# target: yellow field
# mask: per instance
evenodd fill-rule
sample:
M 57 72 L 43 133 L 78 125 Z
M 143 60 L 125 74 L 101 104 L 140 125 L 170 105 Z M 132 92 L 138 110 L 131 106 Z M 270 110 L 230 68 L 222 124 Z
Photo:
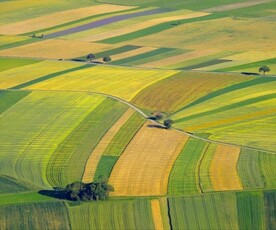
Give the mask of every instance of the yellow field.
M 92 182 L 96 171 L 96 169 L 102 155 L 109 144 L 110 142 L 119 130 L 131 116 L 135 111 L 132 109 L 128 109 L 120 119 L 111 127 L 98 144 L 91 154 L 86 164 L 84 173 L 82 179 L 83 182 L 88 183 Z
M 114 187 L 115 191 L 111 195 L 118 196 L 154 195 L 165 195 L 167 192 L 168 177 L 173 164 L 188 138 L 188 137 L 179 132 L 173 130 L 169 130 L 153 127 L 149 127 L 147 126 L 153 123 L 147 122 L 136 135 L 121 156 L 114 167 L 109 181 Z
M 131 68 L 117 67 L 107 66 L 103 65 L 99 65 L 90 69 L 86 69 L 62 75 L 58 77 L 27 87 L 30 89 L 55 90 L 71 90 L 88 91 L 99 92 L 113 95 L 122 98 L 126 100 L 131 100 L 136 94 L 149 85 L 154 83 L 160 80 L 170 76 L 178 72 L 169 70 L 165 71 L 157 70 L 147 70 Z
M 160 68 L 164 67 L 168 67 L 168 68 L 184 61 L 190 60 L 196 58 L 209 55 L 216 53 L 216 51 L 214 50 L 207 50 L 203 49 L 205 50 L 192 51 L 187 53 L 185 53 L 178 55 L 173 56 L 159 60 L 151 62 L 146 63 L 141 65 L 141 66 L 146 67 L 160 67 Z
M 29 81 L 49 74 L 60 71 L 76 67 L 83 65 L 84 64 L 69 62 L 60 62 L 58 63 L 54 61 L 42 61 L 44 62 L 40 62 L 33 64 L 16 68 L 13 68 L 9 70 L 1 71 L 0 74 L 0 88 L 3 89 L 13 87 L 15 86 Z
M 156 25 L 166 22 L 167 22 L 186 19 L 199 17 L 204 16 L 209 14 L 207 13 L 199 12 L 195 12 L 184 10 L 180 10 L 172 13 L 176 14 L 180 14 L 179 15 L 175 15 L 165 16 L 166 14 L 162 17 L 151 19 L 145 21 L 137 20 L 134 24 L 130 26 L 129 23 L 125 23 L 125 25 L 118 28 L 114 29 L 114 27 L 104 31 L 100 33 L 93 33 L 93 35 L 86 36 L 80 39 L 80 40 L 87 41 L 96 41 L 105 39 L 133 32 L 150 27 Z
M 47 58 L 52 59 L 60 59 L 60 58 L 64 59 L 78 57 L 86 55 L 91 52 L 96 53 L 105 50 L 109 49 L 113 46 L 107 44 L 93 43 L 88 43 L 79 41 L 54 39 L 49 40 L 44 40 L 30 44 L 5 50 L 0 51 L 0 56 L 21 57 Z
M 156 230 L 162 230 L 164 229 L 163 224 L 161 212 L 160 204 L 158 199 L 154 199 L 156 200 L 151 200 L 151 204 L 152 214 L 154 222 L 154 226 Z
M 239 157 L 240 152 L 240 148 L 231 146 L 219 145 L 218 146 L 216 150 L 210 166 L 210 176 L 212 184 L 214 190 L 218 191 L 229 190 L 239 190 L 243 188 L 239 177 L 237 171 L 237 164 Z
M 28 39 L 28 37 L 24 36 L 20 36 L 4 35 L 0 35 L 0 44 L 2 45 L 15 42 L 22 41 Z
M 270 0 L 258 0 L 252 1 L 252 0 L 249 2 L 236 3 L 228 4 L 224 5 L 215 7 L 209 8 L 203 11 L 208 12 L 221 12 L 230 10 L 235 9 L 243 8 L 252 6 L 268 2 L 272 1 Z
M 142 47 L 140 48 L 126 52 L 120 53 L 116 55 L 113 55 L 112 57 L 112 61 L 116 61 L 122 59 L 130 57 L 141 54 L 152 51 L 157 49 L 158 48 L 150 47 Z M 99 61 L 101 61 L 100 59 Z
M 172 33 L 174 38 L 170 40 L 170 47 L 175 48 L 183 48 L 191 50 L 218 50 L 226 52 L 241 51 L 248 51 L 248 50 L 266 53 L 276 52 L 275 42 L 276 30 L 274 29 L 276 25 L 276 21 L 264 21 L 252 19 L 221 18 L 219 19 L 209 20 L 185 24 L 177 26 L 159 33 L 144 37 L 139 38 L 132 41 L 132 45 L 141 45 L 153 46 L 157 44 L 164 47 L 168 45 L 167 37 L 171 37 Z M 267 47 L 271 47 L 268 50 Z
M 93 15 L 97 15 L 99 14 L 119 11 L 126 10 L 134 7 L 116 5 L 106 4 L 101 4 L 103 5 L 98 5 L 76 9 L 68 10 L 54 13 L 39 17 L 11 24 L 0 26 L 0 33 L 3 34 L 12 35 L 25 33 L 38 30 L 45 28 L 51 27 L 56 25 L 61 24 L 83 18 Z

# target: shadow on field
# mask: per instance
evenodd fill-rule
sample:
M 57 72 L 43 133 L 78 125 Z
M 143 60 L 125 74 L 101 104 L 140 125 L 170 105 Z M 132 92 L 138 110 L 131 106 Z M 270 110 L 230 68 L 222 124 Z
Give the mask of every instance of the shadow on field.
M 53 189 L 55 190 L 40 190 L 38 193 L 42 195 L 55 198 L 60 199 L 66 199 L 67 197 L 65 191 L 63 189 L 55 188 Z
M 152 128 L 166 129 L 167 128 L 161 125 L 155 124 L 150 124 L 146 126 Z

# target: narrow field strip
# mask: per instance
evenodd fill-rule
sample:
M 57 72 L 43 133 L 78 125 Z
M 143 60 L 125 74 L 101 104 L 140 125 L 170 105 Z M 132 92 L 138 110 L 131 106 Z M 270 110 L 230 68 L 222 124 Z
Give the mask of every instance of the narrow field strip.
M 191 15 L 190 18 L 179 20 L 165 22 L 155 25 L 142 29 L 128 33 L 117 36 L 116 36 L 101 40 L 99 40 L 99 42 L 113 44 L 124 42 L 135 39 L 137 39 L 157 33 L 168 30 L 172 28 L 174 23 L 182 23 L 180 24 L 188 23 L 193 21 L 197 21 L 206 20 L 209 18 L 209 13 L 199 12 L 198 13 Z
M 103 153 L 111 141 L 120 129 L 125 123 L 132 115 L 135 111 L 131 109 L 128 109 L 121 117 L 107 132 L 98 144 L 90 155 L 85 167 L 84 173 L 82 177 L 82 181 L 86 183 L 93 181 L 94 175 L 96 171 L 96 168 L 100 160 Z
M 127 110 L 127 106 L 121 103 L 111 99 L 105 99 L 93 110 L 87 116 L 66 138 L 59 146 L 53 154 L 47 166 L 47 179 L 52 186 L 64 186 L 77 180 L 81 180 L 84 172 L 86 163 L 91 153 L 103 137 L 105 134 L 122 115 Z
M 112 95 L 121 98 L 125 100 L 130 100 L 138 93 L 144 88 L 156 82 L 172 75 L 178 72 L 169 70 L 164 71 L 158 70 L 151 70 L 135 69 L 119 67 L 99 65 L 94 67 L 93 66 L 93 71 L 86 69 L 82 70 L 72 73 L 68 73 L 40 83 L 39 83 L 26 88 L 30 89 L 53 90 L 69 90 L 88 91 L 104 93 Z
M 208 194 L 197 196 L 189 196 L 181 197 L 169 198 L 170 210 L 171 221 L 173 229 L 239 229 L 235 193 L 217 193 L 215 194 Z
M 268 229 L 272 230 L 276 228 L 276 219 L 275 215 L 276 209 L 276 194 L 275 190 L 271 190 L 273 191 L 265 191 L 264 194 L 264 201 L 265 219 L 265 223 L 266 229 Z
M 211 183 L 210 172 L 210 163 L 211 163 L 215 153 L 217 146 L 216 144 L 211 143 L 207 148 L 202 159 L 199 169 L 199 173 L 200 187 L 202 188 L 203 192 L 213 191 L 212 182 Z
M 276 175 L 276 155 L 274 154 L 269 154 L 264 152 L 260 152 L 259 155 L 259 161 L 261 170 L 266 188 L 275 188 L 276 184 L 276 179 L 275 181 Z
M 140 63 L 143 59 L 144 58 L 150 58 L 154 57 L 158 55 L 167 53 L 173 50 L 174 49 L 168 48 L 157 48 L 159 49 L 154 49 L 150 51 L 146 52 L 145 52 L 142 54 L 137 55 L 127 58 L 121 59 L 117 61 L 112 62 L 112 64 L 119 65 L 135 65 L 136 63 Z
M 214 7 L 203 10 L 205 12 L 222 12 L 231 10 L 236 9 L 244 8 L 261 4 L 268 2 L 271 2 L 271 0 L 254 0 L 249 2 L 235 3 L 219 6 Z
M 239 228 L 242 229 L 265 229 L 264 220 L 264 210 L 263 193 L 261 192 L 238 192 L 236 195 L 236 203 L 238 212 Z
M 117 162 L 112 171 L 109 182 L 114 186 L 115 190 L 111 195 L 116 196 L 152 195 L 162 195 L 167 193 L 167 187 L 169 174 L 175 160 L 188 138 L 181 133 L 171 130 L 166 130 L 161 128 L 149 127 L 151 123 L 147 121 L 129 144 L 126 149 Z
M 108 145 L 103 154 L 104 155 L 111 156 L 115 156 L 119 157 L 123 152 L 132 139 L 139 130 L 143 124 L 144 124 L 145 120 L 140 114 L 136 113 L 134 113 L 129 118 L 122 126 L 120 129 L 112 139 L 110 143 Z
M 15 58 L 10 58 L 0 57 L 0 71 L 4 71 L 7 70 L 14 68 L 20 67 L 37 63 L 38 62 L 40 62 L 40 60 L 25 59 Z
M 16 179 L 8 176 L 0 175 L 0 189 L 1 187 L 0 194 L 0 198 L 1 196 L 1 194 L 8 194 L 15 193 L 26 192 L 31 190 L 31 188 L 23 182 Z M 1 204 L 2 202 L 2 201 L 0 201 Z M 5 197 L 4 199 L 6 200 Z M 1 198 L 0 199 L 1 200 Z
M 112 56 L 112 63 L 113 65 L 115 61 L 116 62 L 119 63 L 120 61 L 121 59 L 123 64 L 126 60 L 128 60 L 130 58 L 134 57 L 134 56 L 146 54 L 144 55 L 148 54 L 147 53 L 157 49 L 158 48 L 150 47 L 142 47 L 131 51 L 120 53 Z M 125 61 L 123 61 L 124 59 Z
M 105 150 L 104 151 L 99 163 L 97 166 L 96 171 L 94 176 L 94 180 L 96 180 L 99 176 L 103 176 L 107 178 L 109 178 L 112 170 L 118 159 L 127 147 L 130 142 L 136 134 L 141 127 L 145 121 L 143 117 L 142 118 L 140 114 L 134 113 L 125 123 L 116 134 L 109 143 Z
M 222 145 L 218 145 L 211 163 L 210 170 L 210 176 L 212 184 L 212 188 L 213 187 L 215 191 L 234 190 L 239 190 L 243 188 L 236 168 L 240 154 L 240 148 L 236 147 Z
M 68 69 L 61 71 L 52 73 L 29 81 L 13 87 L 10 88 L 13 89 L 20 89 L 25 88 L 38 83 L 43 81 L 51 79 L 60 75 L 68 73 L 72 73 L 72 72 L 84 69 L 94 67 L 90 65 L 82 65 L 77 67 Z
M 202 97 L 201 97 L 189 104 L 177 111 L 175 112 L 179 112 L 195 105 L 202 103 L 206 101 L 222 95 L 227 93 L 242 89 L 245 89 L 252 86 L 259 85 L 270 82 L 272 82 L 276 81 L 276 79 L 270 78 L 253 78 L 248 77 L 245 81 L 228 86 L 227 87 L 216 90 Z
M 201 140 L 190 138 L 182 150 L 175 162 L 170 173 L 168 188 L 168 194 L 173 195 L 193 194 L 200 193 L 198 173 L 198 169 L 199 161 L 206 149 L 207 143 Z
M 7 88 L 11 88 L 24 83 L 34 81 L 35 79 L 39 79 L 41 76 L 50 75 L 56 72 L 60 72 L 74 68 L 80 68 L 84 64 L 76 63 L 72 63 L 66 62 L 62 63 L 58 63 L 54 61 L 44 61 L 36 63 L 20 67 L 14 68 L 0 72 L 0 88 L 4 89 Z
M 30 19 L 18 22 L 11 24 L 0 26 L 0 33 L 5 34 L 12 35 L 25 33 L 43 29 L 68 22 L 74 21 L 83 18 L 93 15 L 97 15 L 103 12 L 108 13 L 121 11 L 133 8 L 135 7 L 131 7 L 125 6 L 106 4 L 99 5 L 88 7 L 57 12 L 57 13 L 48 14 L 48 15 Z
M 46 38 L 53 38 L 70 34 L 79 32 L 90 29 L 98 27 L 109 24 L 123 20 L 149 15 L 165 12 L 161 9 L 156 8 L 158 9 L 146 10 L 147 11 L 138 12 L 127 14 L 115 16 L 108 18 L 103 19 L 98 21 L 93 22 L 83 25 L 65 30 L 50 34 L 46 35 Z
M 12 106 L 16 104 L 19 101 L 25 97 L 29 94 L 31 93 L 29 92 L 23 91 L 19 91 L 15 92 L 7 91 L 0 90 L 0 114 L 4 112 Z
M 254 150 L 242 149 L 241 152 L 238 162 L 237 169 L 238 169 L 238 173 L 241 179 L 243 187 L 246 189 L 253 188 L 264 188 L 264 181 L 259 161 L 259 152 Z
M 111 45 L 105 44 L 95 43 L 91 43 L 79 41 L 70 40 L 52 39 L 47 39 L 43 40 L 39 39 L 31 39 L 32 43 L 20 46 L 12 47 L 10 49 L 0 50 L 0 56 L 15 57 L 26 57 L 35 58 L 58 59 L 67 59 L 79 57 L 87 54 L 91 52 L 95 53 L 103 51 L 111 48 Z
M 123 35 L 135 32 L 139 30 L 147 29 L 148 28 L 165 22 L 169 22 L 186 19 L 205 15 L 200 12 L 193 12 L 184 10 L 183 12 L 182 10 L 178 12 L 171 12 L 174 13 L 179 13 L 179 15 L 172 15 L 168 17 L 168 16 L 159 15 L 160 17 L 143 21 L 142 22 L 137 20 L 134 25 L 130 26 L 126 26 L 110 30 L 94 35 L 85 36 L 79 40 L 88 41 L 98 41 L 102 40 L 111 39 L 114 37 L 123 36 Z
M 152 216 L 150 200 L 146 199 L 138 199 L 128 200 L 122 199 L 124 200 L 111 200 L 107 202 L 84 202 L 79 205 L 69 206 L 68 209 L 69 216 L 72 229 L 99 229 L 103 230 L 108 229 L 134 229 L 145 230 L 154 229 L 154 224 Z
M 151 205 L 152 213 L 154 224 L 155 229 L 159 230 L 163 230 L 164 229 L 163 224 L 162 218 L 160 205 L 159 200 L 155 199 L 156 200 L 151 200 Z

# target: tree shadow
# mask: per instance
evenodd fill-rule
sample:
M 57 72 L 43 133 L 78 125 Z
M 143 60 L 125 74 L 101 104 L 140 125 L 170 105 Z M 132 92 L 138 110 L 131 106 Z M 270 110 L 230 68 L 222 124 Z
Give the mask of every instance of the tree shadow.
M 54 190 L 40 190 L 38 193 L 45 196 L 52 197 L 58 199 L 67 199 L 67 195 L 64 189 L 58 188 L 54 188 Z
M 152 128 L 166 129 L 167 129 L 167 128 L 161 125 L 155 124 L 150 124 L 146 126 Z

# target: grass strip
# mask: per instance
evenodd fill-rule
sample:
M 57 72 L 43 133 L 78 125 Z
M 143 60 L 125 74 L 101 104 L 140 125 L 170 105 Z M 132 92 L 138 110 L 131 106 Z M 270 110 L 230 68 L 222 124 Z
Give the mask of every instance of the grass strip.
M 140 61 L 145 58 L 150 58 L 156 56 L 160 54 L 166 53 L 171 51 L 175 49 L 169 48 L 160 48 L 155 50 L 154 50 L 130 57 L 121 59 L 117 61 L 113 61 L 112 64 L 118 65 L 127 64 L 135 64 L 135 62 Z
M 20 91 L 12 91 L 0 90 L 0 114 L 7 110 L 8 109 L 19 101 L 25 97 L 32 92 Z
M 41 60 L 37 60 L 20 58 L 0 58 L 0 71 L 3 71 L 18 67 L 20 67 L 41 62 Z
M 11 43 L 6 44 L 4 45 L 0 45 L 0 50 L 8 49 L 17 47 L 25 45 L 36 42 L 41 41 L 41 39 L 36 39 L 31 38 L 24 40 Z
M 268 100 L 276 98 L 276 93 L 271 93 L 273 94 L 269 94 L 253 98 L 252 98 L 242 101 L 228 105 L 215 109 L 208 111 L 192 115 L 176 120 L 175 121 L 176 123 L 183 122 L 189 120 L 195 119 L 200 117 L 207 116 L 222 112 L 225 112 L 229 110 L 235 109 L 246 106 L 250 105 L 267 100 Z
M 270 82 L 276 81 L 276 79 L 272 78 L 257 78 L 255 79 L 243 82 L 226 87 L 213 92 L 206 95 L 202 97 L 183 107 L 175 112 L 174 113 L 174 114 L 191 107 L 195 105 L 199 104 L 206 101 L 222 95 L 224 94 L 238 90 L 247 88 L 253 86 Z
M 173 28 L 177 23 L 184 24 L 196 22 L 209 20 L 218 18 L 223 17 L 216 14 L 211 14 L 209 15 L 195 18 L 187 19 L 180 20 L 162 23 L 157 25 L 153 26 L 143 29 L 130 33 L 106 39 L 104 39 L 97 42 L 113 44 L 117 43 L 124 42 L 134 39 L 139 38 L 164 31 Z
M 100 160 L 97 166 L 97 168 L 94 177 L 94 181 L 98 179 L 101 175 L 102 176 L 105 178 L 109 178 L 110 175 L 113 168 L 117 161 L 119 157 L 117 156 L 109 156 L 103 155 Z

